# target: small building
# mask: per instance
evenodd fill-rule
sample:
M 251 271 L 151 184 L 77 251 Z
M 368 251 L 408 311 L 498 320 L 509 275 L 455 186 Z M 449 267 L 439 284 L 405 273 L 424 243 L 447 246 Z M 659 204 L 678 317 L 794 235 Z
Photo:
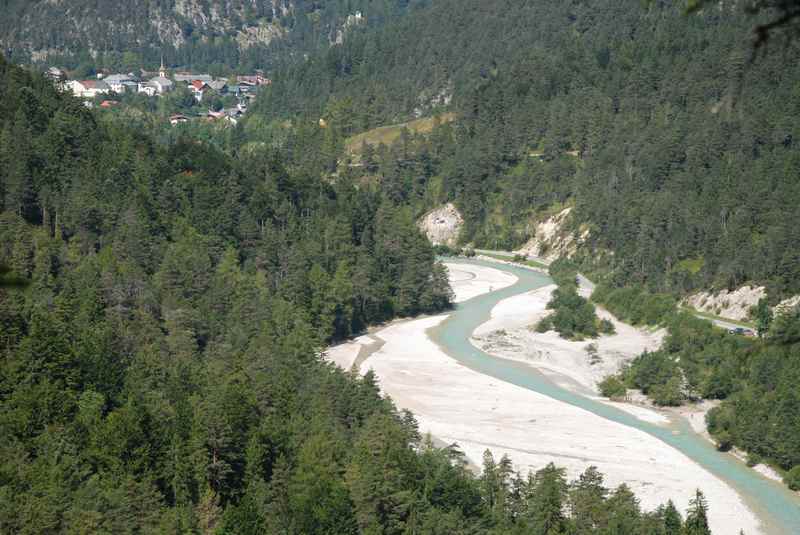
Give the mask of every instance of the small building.
M 104 82 L 110 87 L 111 91 L 118 93 L 124 93 L 129 90 L 130 85 L 135 84 L 135 80 L 131 74 L 113 74 L 104 78 Z
M 147 84 L 155 89 L 155 94 L 160 95 L 170 92 L 174 87 L 172 80 L 163 76 L 159 76 L 149 80 Z
M 100 105 L 101 108 L 109 109 L 110 108 L 119 105 L 119 102 L 114 100 L 103 100 Z
M 209 84 L 214 80 L 213 76 L 206 74 L 197 74 L 182 72 L 184 73 L 175 73 L 173 76 L 174 81 L 177 83 L 181 82 L 184 83 L 191 83 L 196 80 L 199 80 L 207 84 Z
M 257 86 L 255 82 L 241 78 L 247 78 L 239 76 L 238 79 L 239 91 L 242 93 L 247 93 L 255 90 Z
M 237 82 L 240 84 L 245 84 L 251 87 L 266 85 L 271 85 L 271 80 L 265 77 L 262 71 L 256 71 L 256 75 L 241 75 L 237 76 Z
M 213 90 L 221 94 L 225 93 L 228 87 L 226 80 L 216 80 L 208 83 L 208 87 Z
M 66 84 L 75 96 L 85 98 L 93 98 L 101 94 L 108 94 L 111 88 L 103 80 L 72 80 Z
M 56 67 L 50 67 L 45 73 L 45 77 L 56 83 L 60 83 L 66 80 L 66 76 L 64 72 L 60 69 Z
M 190 120 L 185 115 L 179 114 L 175 114 L 170 117 L 170 121 L 171 125 L 176 126 L 176 125 L 188 122 Z
M 126 80 L 121 83 L 122 87 L 126 93 L 134 93 L 138 92 L 138 82 L 134 80 Z
M 190 83 L 189 88 L 195 98 L 198 102 L 202 102 L 204 94 L 209 88 L 207 84 L 201 80 L 195 80 Z
M 154 97 L 157 93 L 157 87 L 149 82 L 139 82 L 137 85 L 137 91 L 146 95 L 149 97 Z
M 147 82 L 147 86 L 153 88 L 153 90 L 149 90 L 141 91 L 146 93 L 150 96 L 154 96 L 150 94 L 154 89 L 154 94 L 161 95 L 171 91 L 174 87 L 174 82 L 167 77 L 167 71 L 162 59 L 158 76 L 151 79 Z

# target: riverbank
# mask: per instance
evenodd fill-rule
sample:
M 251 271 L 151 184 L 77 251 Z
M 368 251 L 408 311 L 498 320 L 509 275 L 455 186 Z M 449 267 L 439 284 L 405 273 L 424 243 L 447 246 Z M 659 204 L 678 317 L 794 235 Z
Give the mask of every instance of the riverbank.
M 671 498 L 684 511 L 695 487 L 702 488 L 711 505 L 710 520 L 716 533 L 735 533 L 743 527 L 748 534 L 760 533 L 757 519 L 733 489 L 678 451 L 645 432 L 601 417 L 593 413 L 531 390 L 484 375 L 462 365 L 443 352 L 429 337 L 428 331 L 445 321 L 446 315 L 394 323 L 371 335 L 385 343 L 358 368 L 362 374 L 372 368 L 384 393 L 391 396 L 398 408 L 411 410 L 417 417 L 421 431 L 431 433 L 445 443 L 457 443 L 469 459 L 479 464 L 485 450 L 490 449 L 496 458 L 506 454 L 521 473 L 538 470 L 550 462 L 566 468 L 568 477 L 575 478 L 589 466 L 594 465 L 607 475 L 606 485 L 613 487 L 624 482 L 636 493 L 644 509 L 652 509 Z M 490 276 L 496 285 L 501 278 L 490 268 L 475 269 L 470 264 L 458 264 L 453 267 L 457 297 L 462 301 L 470 285 L 474 291 L 481 278 Z M 342 348 L 336 351 L 351 357 L 361 350 Z
M 546 307 L 556 286 L 550 285 L 500 301 L 493 309 L 490 319 L 473 332 L 471 340 L 475 346 L 492 355 L 525 363 L 544 373 L 560 386 L 589 395 L 597 395 L 597 383 L 607 376 L 618 372 L 622 366 L 644 351 L 658 349 L 666 331 L 636 328 L 619 321 L 603 308 L 597 307 L 598 318 L 609 320 L 614 326 L 616 333 L 582 341 L 573 341 L 562 338 L 554 331 L 539 333 L 534 328 L 537 323 L 551 312 Z
M 619 320 L 601 306 L 596 307 L 598 317 L 613 322 L 616 333 L 578 342 L 563 339 L 555 332 L 538 333 L 532 328 L 550 312 L 546 307 L 556 286 L 550 285 L 503 300 L 494 307 L 489 320 L 476 329 L 470 341 L 482 351 L 497 357 L 524 363 L 538 370 L 559 386 L 624 411 L 644 421 L 659 425 L 668 425 L 673 418 L 684 418 L 694 431 L 710 443 L 716 444 L 708 432 L 705 417 L 710 409 L 717 406 L 719 402 L 707 400 L 697 404 L 689 404 L 678 407 L 656 407 L 644 395 L 635 395 L 627 402 L 615 402 L 599 396 L 597 383 L 609 375 L 615 374 L 628 362 L 643 352 L 656 350 L 661 346 L 666 330 L 634 327 Z M 782 482 L 782 476 L 774 469 L 764 464 L 759 464 L 752 467 L 758 473 L 774 481 Z M 744 462 L 748 460 L 744 452 L 730 451 L 731 455 Z M 585 298 L 591 294 L 591 289 L 582 283 L 579 291 Z M 587 349 L 589 345 L 594 345 L 594 358 L 590 357 Z
M 654 410 L 667 415 L 685 419 L 695 433 L 703 438 L 716 447 L 716 442 L 708 431 L 706 417 L 709 411 L 721 403 L 717 400 L 704 400 L 700 402 L 687 404 L 676 407 L 655 407 L 651 401 L 638 390 L 629 390 L 630 401 L 626 403 L 618 403 L 618 405 L 624 405 L 628 407 L 637 407 L 647 410 Z M 783 485 L 783 476 L 775 469 L 768 465 L 761 463 L 748 467 L 767 478 Z M 747 464 L 748 460 L 747 452 L 732 447 L 728 454 Z

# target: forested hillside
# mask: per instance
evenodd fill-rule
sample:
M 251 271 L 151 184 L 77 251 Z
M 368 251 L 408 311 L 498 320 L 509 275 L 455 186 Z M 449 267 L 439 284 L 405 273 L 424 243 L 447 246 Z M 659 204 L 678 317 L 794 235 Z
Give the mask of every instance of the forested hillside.
M 645 514 L 628 488 L 607 489 L 593 467 L 572 483 L 553 464 L 530 476 L 513 474 L 509 460 L 486 457 L 480 478 L 467 469 L 457 446 L 436 450 L 419 434 L 412 414 L 398 412 L 380 393 L 372 374 L 360 378 L 333 368 L 320 358 L 322 344 L 348 336 L 372 322 L 445 308 L 451 297 L 445 274 L 408 212 L 376 188 L 355 188 L 346 176 L 324 181 L 325 159 L 307 158 L 309 147 L 323 144 L 324 135 L 293 138 L 291 153 L 260 146 L 227 155 L 193 138 L 162 145 L 116 121 L 101 121 L 78 100 L 56 92 L 49 82 L 0 60 L 0 265 L 28 285 L 0 291 L 0 533 L 59 533 L 348 534 L 665 533 L 708 533 L 705 498 L 698 491 L 684 521 L 671 503 Z
M 484 246 L 511 248 L 525 241 L 531 220 L 566 205 L 574 205 L 574 226 L 589 230 L 591 268 L 612 272 L 618 284 L 640 283 L 660 291 L 682 292 L 701 287 L 734 287 L 748 280 L 768 285 L 771 300 L 800 292 L 800 234 L 794 222 L 800 215 L 799 91 L 800 65 L 792 60 L 798 44 L 781 42 L 753 57 L 749 31 L 767 15 L 752 17 L 731 1 L 688 16 L 677 3 L 627 1 L 495 2 L 441 0 L 383 29 L 360 33 L 306 62 L 287 64 L 261 104 L 261 114 L 275 119 L 304 114 L 326 118 L 328 126 L 343 138 L 381 124 L 391 124 L 444 107 L 459 118 L 425 138 L 406 137 L 393 148 L 368 154 L 359 171 L 419 210 L 453 200 L 468 220 L 462 239 Z
M 300 57 L 302 53 L 328 47 L 348 33 L 369 26 L 375 27 L 401 14 L 421 1 L 379 0 L 337 0 L 321 2 L 306 0 L 229 0 L 209 2 L 198 0 L 143 0 L 120 2 L 111 0 L 55 2 L 40 0 L 1 0 L 0 5 L 0 48 L 11 51 L 11 58 L 21 63 L 31 61 L 86 71 L 91 68 L 130 71 L 144 67 L 155 68 L 163 54 L 168 65 L 190 67 L 222 73 L 234 68 L 242 72 L 259 67 L 268 69 L 278 57 Z M 362 13 L 361 20 L 352 19 L 358 11 Z

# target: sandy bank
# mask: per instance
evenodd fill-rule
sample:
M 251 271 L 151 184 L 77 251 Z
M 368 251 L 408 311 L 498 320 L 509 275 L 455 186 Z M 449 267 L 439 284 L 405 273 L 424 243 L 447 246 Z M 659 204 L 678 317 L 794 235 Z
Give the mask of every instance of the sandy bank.
M 758 533 L 756 519 L 733 490 L 684 455 L 646 433 L 604 419 L 582 409 L 556 401 L 548 397 L 472 371 L 447 356 L 426 336 L 425 331 L 445 320 L 445 315 L 392 325 L 377 334 L 387 343 L 360 367 L 363 374 L 370 368 L 376 373 L 383 391 L 393 398 L 398 407 L 411 410 L 418 418 L 421 430 L 428 431 L 446 443 L 456 442 L 470 459 L 479 463 L 484 450 L 489 449 L 498 457 L 506 453 L 522 473 L 539 469 L 551 461 L 567 469 L 570 478 L 577 477 L 588 465 L 595 465 L 606 474 L 610 487 L 626 482 L 639 497 L 644 508 L 651 509 L 671 498 L 683 510 L 694 488 L 702 488 L 712 505 L 711 522 L 718 533 L 734 533 L 743 528 L 749 533 Z
M 489 292 L 499 290 L 514 284 L 519 280 L 515 275 L 496 269 L 477 265 L 454 263 L 444 263 L 449 273 L 450 284 L 455 294 L 455 302 L 459 303 Z
M 373 334 L 385 343 L 359 366 L 361 374 L 372 368 L 384 393 L 390 396 L 399 408 L 411 410 L 416 416 L 422 432 L 429 432 L 445 443 L 457 443 L 469 459 L 479 464 L 484 450 L 490 449 L 497 459 L 506 453 L 519 471 L 538 470 L 551 461 L 566 468 L 570 478 L 575 478 L 591 464 L 606 474 L 609 488 L 626 482 L 640 499 L 643 508 L 650 509 L 671 499 L 684 511 L 695 487 L 702 488 L 711 505 L 710 520 L 715 533 L 737 533 L 742 528 L 749 534 L 761 533 L 756 518 L 733 489 L 678 451 L 644 432 L 609 421 L 577 407 L 560 402 L 541 394 L 483 375 L 463 366 L 448 356 L 428 338 L 426 331 L 442 322 L 447 315 L 394 323 Z M 490 268 L 458 264 L 451 267 L 458 299 L 463 300 L 480 293 L 479 288 L 499 288 L 499 280 Z M 540 293 L 530 292 L 505 301 L 504 306 L 497 309 L 487 330 L 525 328 L 530 318 L 519 318 L 530 313 L 531 300 L 545 299 Z M 335 359 L 351 366 L 360 350 L 337 346 Z M 585 385 L 591 385 L 591 374 L 578 375 Z M 549 361 L 552 366 L 567 371 L 565 365 Z M 493 278 L 492 284 L 480 280 L 487 274 Z
M 492 311 L 490 320 L 478 327 L 472 337 L 472 343 L 487 353 L 503 358 L 524 362 L 544 372 L 560 385 L 585 394 L 597 392 L 596 384 L 608 375 L 615 373 L 625 364 L 645 350 L 654 350 L 660 346 L 665 332 L 636 328 L 621 322 L 604 309 L 597 307 L 598 317 L 611 320 L 616 330 L 616 334 L 578 342 L 563 339 L 554 331 L 539 333 L 531 328 L 550 312 L 545 308 L 556 285 L 551 285 L 500 301 Z M 587 351 L 590 344 L 596 347 L 597 353 L 593 364 Z M 651 419 L 658 417 L 650 414 Z

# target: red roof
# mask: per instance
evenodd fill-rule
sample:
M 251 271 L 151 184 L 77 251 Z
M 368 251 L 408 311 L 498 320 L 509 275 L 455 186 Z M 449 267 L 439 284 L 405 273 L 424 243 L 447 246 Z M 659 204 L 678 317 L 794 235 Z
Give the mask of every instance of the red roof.
M 204 82 L 200 80 L 195 80 L 191 82 L 191 84 L 197 91 L 201 91 L 205 88 L 207 84 Z

